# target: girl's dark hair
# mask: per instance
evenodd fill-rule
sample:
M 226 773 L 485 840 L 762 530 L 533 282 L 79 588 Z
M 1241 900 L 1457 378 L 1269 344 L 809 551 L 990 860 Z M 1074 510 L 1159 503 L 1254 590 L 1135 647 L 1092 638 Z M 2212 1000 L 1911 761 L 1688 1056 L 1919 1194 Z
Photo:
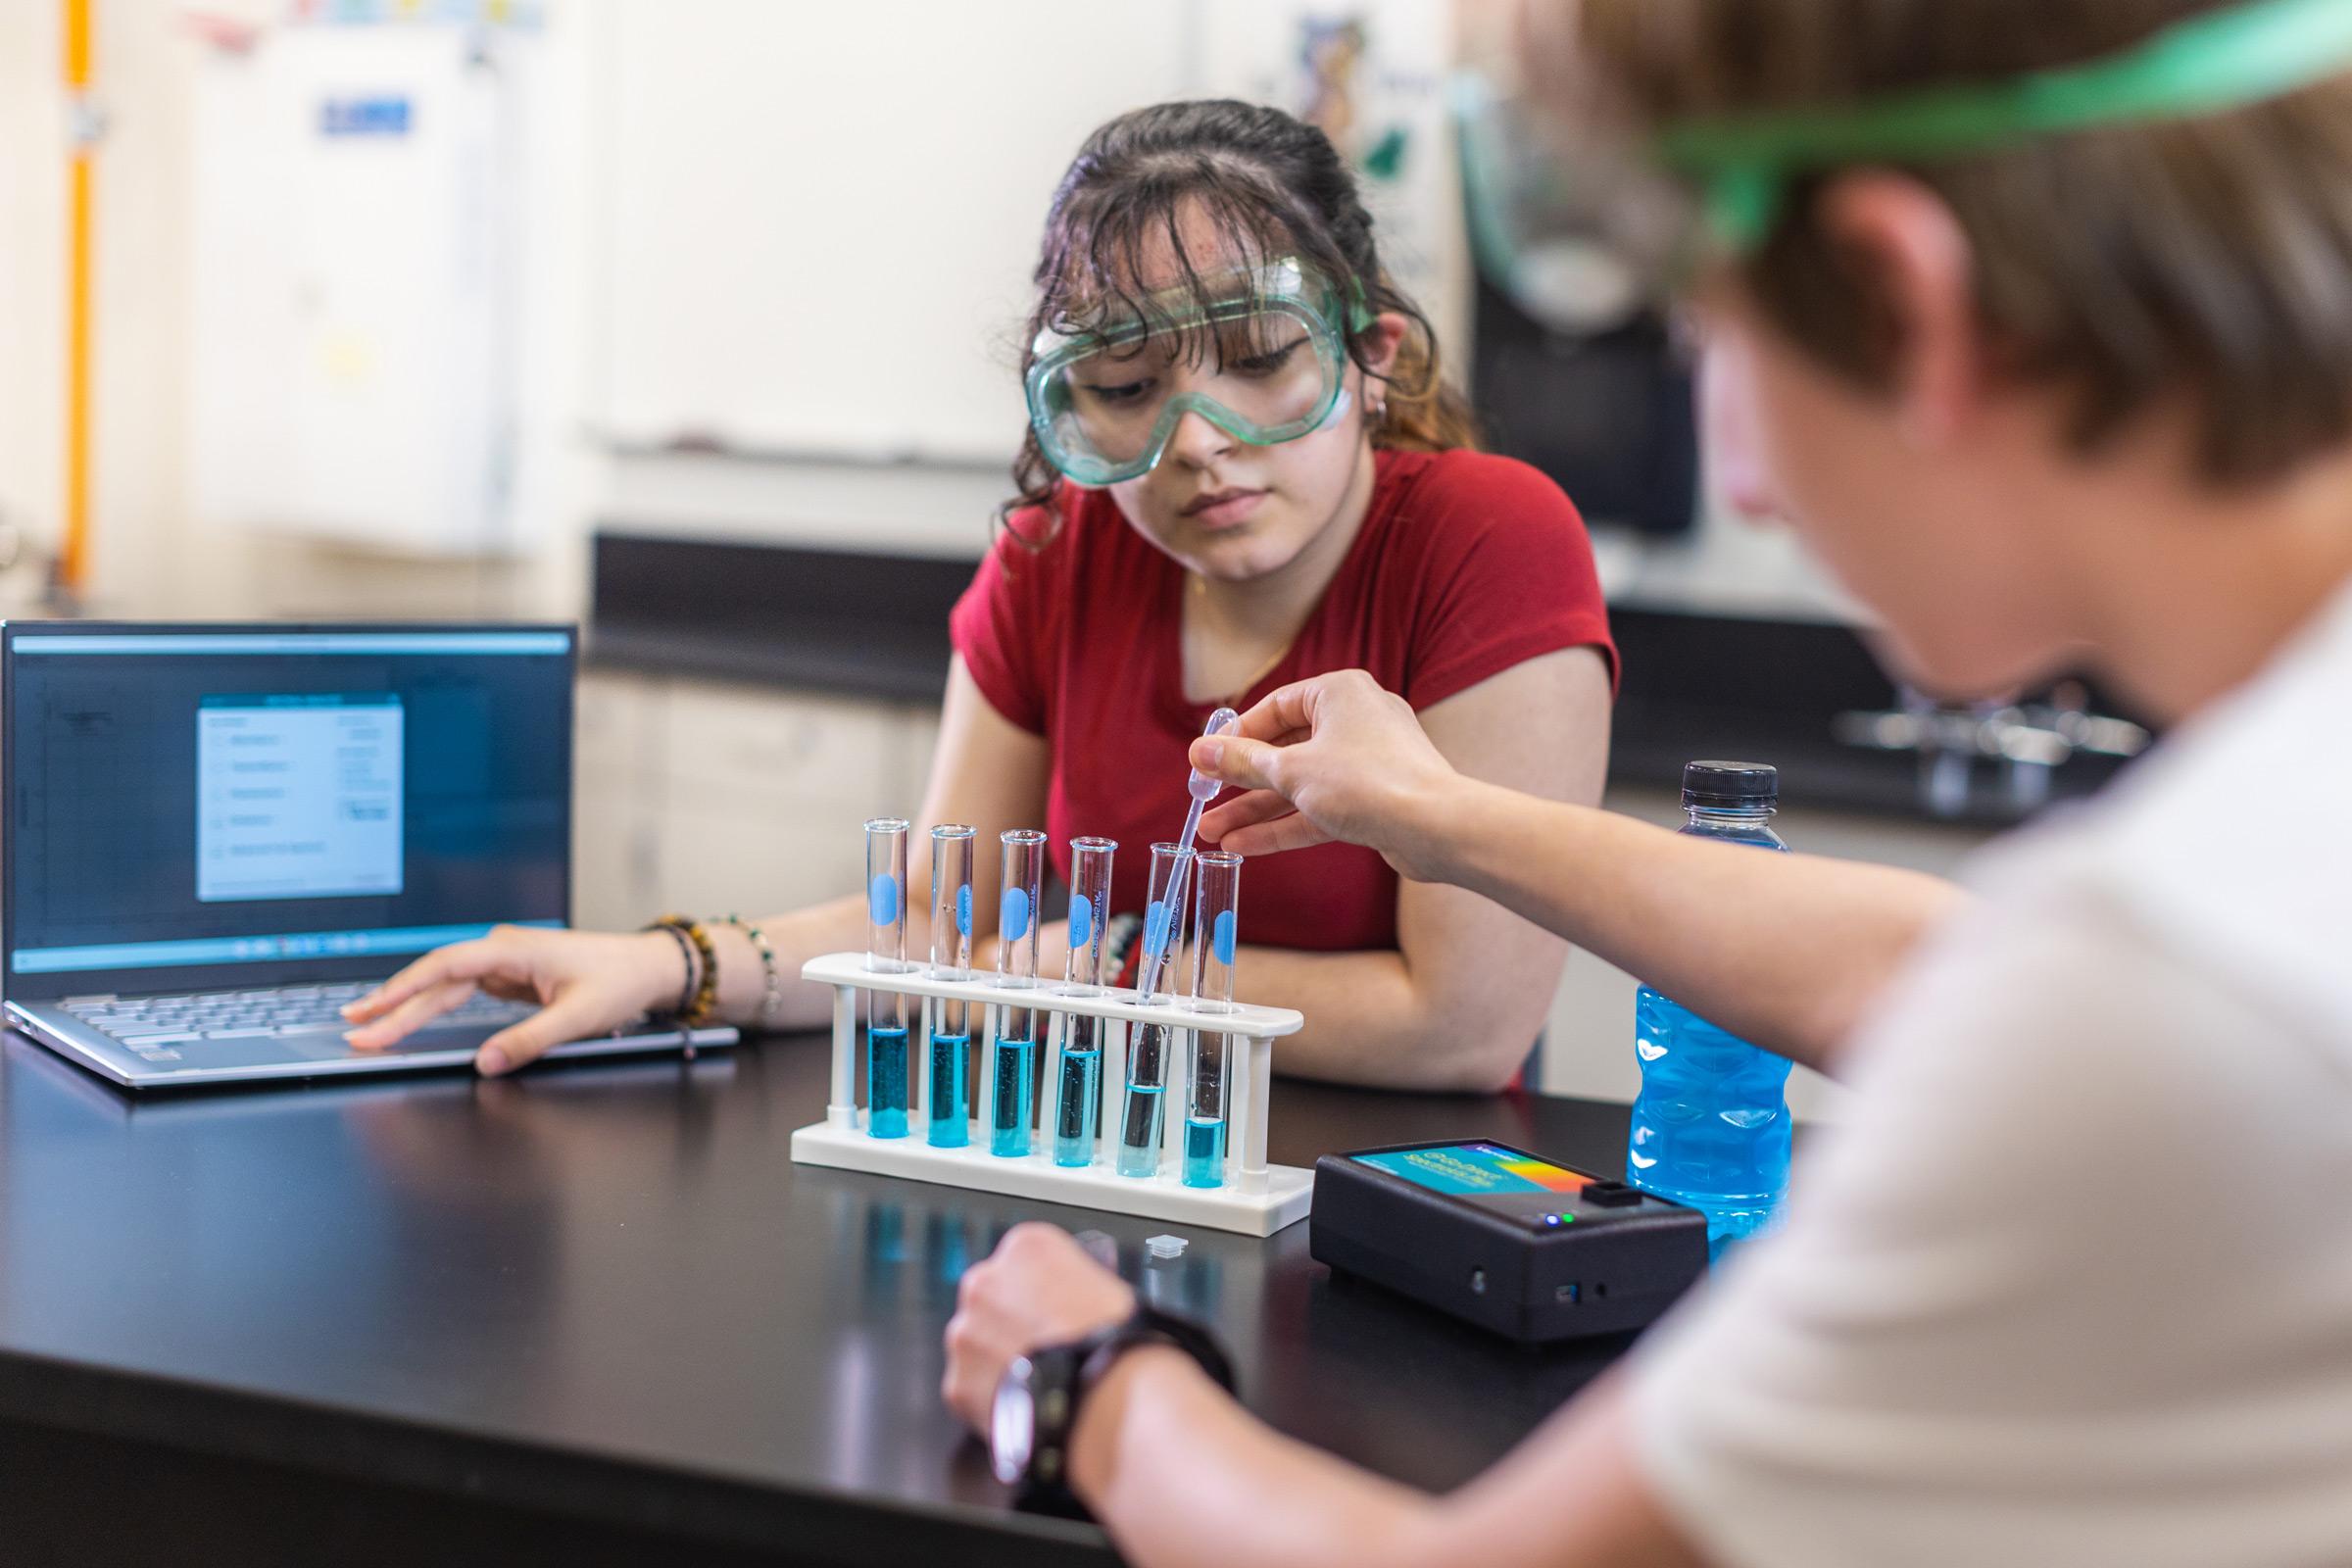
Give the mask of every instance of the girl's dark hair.
M 1411 323 L 1389 375 L 1388 413 L 1371 430 L 1375 446 L 1434 452 L 1477 445 L 1476 425 L 1464 397 L 1442 378 L 1436 337 L 1427 317 L 1386 274 L 1354 177 L 1323 131 L 1278 110 L 1228 99 L 1164 103 L 1131 112 L 1104 123 L 1089 137 L 1053 196 L 1035 278 L 1040 293 L 1023 336 L 1023 373 L 1030 368 L 1030 344 L 1050 325 L 1060 329 L 1109 311 L 1143 316 L 1136 294 L 1144 257 L 1157 239 L 1174 252 L 1184 288 L 1205 306 L 1209 291 L 1180 237 L 1180 215 L 1206 222 L 1229 257 L 1249 265 L 1289 255 L 1314 267 L 1368 317 L 1395 312 Z M 1011 469 L 1017 494 L 999 511 L 1000 524 L 1026 508 L 1044 509 L 1045 529 L 1017 531 L 1025 544 L 1042 545 L 1057 527 L 1057 474 L 1030 429 Z M 1349 330 L 1348 354 L 1366 373 L 1364 330 Z

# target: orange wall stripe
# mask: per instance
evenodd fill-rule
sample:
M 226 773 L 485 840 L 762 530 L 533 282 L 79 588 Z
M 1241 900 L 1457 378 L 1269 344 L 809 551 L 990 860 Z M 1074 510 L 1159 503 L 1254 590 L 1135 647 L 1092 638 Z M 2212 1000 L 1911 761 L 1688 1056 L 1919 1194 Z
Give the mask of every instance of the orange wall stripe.
M 65 534 L 59 562 L 59 584 L 70 592 L 78 592 L 85 584 L 89 555 L 92 295 L 93 145 L 88 133 L 92 122 L 85 103 L 75 102 L 70 171 L 69 277 L 67 372 Z M 91 80 L 91 0 L 64 0 L 64 71 L 68 92 L 77 101 L 85 96 Z

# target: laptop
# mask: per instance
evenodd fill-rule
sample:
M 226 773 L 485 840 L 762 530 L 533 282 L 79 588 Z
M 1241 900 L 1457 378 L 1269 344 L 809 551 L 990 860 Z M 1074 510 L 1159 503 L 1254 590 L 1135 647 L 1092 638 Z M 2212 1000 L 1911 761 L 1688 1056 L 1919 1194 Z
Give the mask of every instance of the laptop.
M 8 1019 L 58 1054 L 119 1084 L 143 1089 L 465 1066 L 483 1040 L 533 1009 L 480 995 L 386 1052 L 359 1053 L 344 1042 L 340 1007 L 431 948 L 483 935 L 500 923 L 560 928 L 568 923 L 574 631 L 562 625 L 248 625 L 0 621 L 0 987 Z M 730 1046 L 734 1029 L 682 1030 L 642 1020 L 610 1036 L 557 1046 L 551 1057 Z

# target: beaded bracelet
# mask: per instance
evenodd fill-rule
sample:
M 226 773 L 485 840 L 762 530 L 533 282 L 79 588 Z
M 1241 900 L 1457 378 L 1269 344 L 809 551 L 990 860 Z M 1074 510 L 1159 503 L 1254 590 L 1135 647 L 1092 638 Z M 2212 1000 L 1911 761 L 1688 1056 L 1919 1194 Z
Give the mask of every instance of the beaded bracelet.
M 762 993 L 757 1015 L 757 1027 L 766 1030 L 775 1028 L 775 1016 L 781 1003 L 781 988 L 774 949 L 760 926 L 746 922 L 737 914 L 731 913 L 715 923 L 729 925 L 743 931 L 759 955 L 762 969 Z
M 715 1008 L 718 981 L 718 964 L 716 951 L 705 926 L 689 916 L 674 913 L 662 916 L 650 928 L 663 928 L 684 936 L 700 958 L 699 974 L 690 963 L 690 990 L 682 996 L 677 1015 L 680 1023 L 689 1028 L 697 1027 L 708 1021 Z
M 655 922 L 642 928 L 645 932 L 662 931 L 670 937 L 679 951 L 683 978 L 678 999 L 669 1011 L 672 1016 L 680 1015 L 690 1005 L 697 976 L 697 958 L 691 941 L 684 932 L 670 925 Z

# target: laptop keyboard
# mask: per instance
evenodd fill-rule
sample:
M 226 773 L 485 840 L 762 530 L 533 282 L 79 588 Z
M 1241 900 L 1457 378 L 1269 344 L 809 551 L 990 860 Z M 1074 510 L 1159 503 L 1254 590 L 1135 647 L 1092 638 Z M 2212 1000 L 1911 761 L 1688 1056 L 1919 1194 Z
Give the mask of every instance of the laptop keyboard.
M 350 1026 L 339 1007 L 373 989 L 369 982 L 141 998 L 70 1001 L 63 1008 L 81 1022 L 136 1050 L 151 1050 L 209 1040 L 251 1039 L 343 1031 Z M 478 992 L 465 1004 L 436 1019 L 431 1027 L 497 1028 L 533 1012 L 531 1004 L 495 999 Z

